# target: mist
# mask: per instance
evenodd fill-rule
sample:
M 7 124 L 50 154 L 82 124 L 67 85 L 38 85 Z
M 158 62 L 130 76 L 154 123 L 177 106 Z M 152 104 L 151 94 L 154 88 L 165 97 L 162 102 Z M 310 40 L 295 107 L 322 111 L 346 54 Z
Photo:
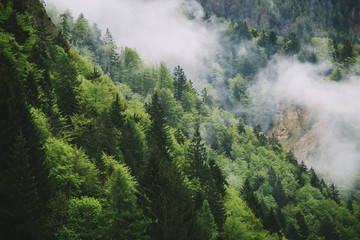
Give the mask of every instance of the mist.
M 70 9 L 76 19 L 81 12 L 92 22 L 97 23 L 102 30 L 109 28 L 118 46 L 127 46 L 137 50 L 141 57 L 147 64 L 154 65 L 164 61 L 171 70 L 178 65 L 184 68 L 186 74 L 194 83 L 195 87 L 200 91 L 204 86 L 221 101 L 229 96 L 229 90 L 225 87 L 222 70 L 218 63 L 222 59 L 217 59 L 217 55 L 223 51 L 220 42 L 221 35 L 226 27 L 215 20 L 208 24 L 203 22 L 204 11 L 198 3 L 193 0 L 77 0 L 45 0 L 60 9 Z M 254 79 L 250 90 L 252 102 L 250 109 L 246 109 L 240 104 L 227 108 L 234 113 L 247 113 L 255 117 L 251 120 L 254 125 L 260 122 L 265 129 L 273 119 L 276 104 L 292 102 L 310 109 L 312 120 L 321 124 L 318 133 L 319 143 L 308 164 L 312 166 L 317 172 L 329 182 L 334 182 L 340 186 L 349 186 L 360 169 L 360 82 L 357 76 L 351 77 L 345 81 L 337 83 L 326 80 L 325 75 L 332 67 L 330 63 L 320 63 L 316 64 L 300 63 L 290 58 L 275 55 L 265 68 L 261 70 Z M 238 47 L 238 57 L 251 55 L 251 43 L 242 42 Z M 201 78 L 206 75 L 211 77 L 212 81 L 211 85 Z M 273 7 L 273 2 L 269 0 L 269 5 Z M 278 14 L 277 8 L 271 10 Z
M 90 1 L 84 0 L 46 0 L 46 3 L 53 4 L 60 10 L 70 9 L 75 19 L 82 13 L 91 22 L 97 23 L 104 33 L 107 27 L 112 34 L 114 39 L 119 46 L 126 46 L 135 49 L 146 63 L 150 65 L 154 65 L 164 61 L 171 70 L 178 65 L 182 67 L 189 78 L 194 79 L 206 71 L 204 63 L 215 57 L 216 54 L 221 48 L 219 44 L 219 37 L 222 30 L 220 25 L 213 24 L 211 26 L 205 26 L 201 20 L 204 15 L 202 7 L 196 1 L 178 0 L 95 0 Z M 187 18 L 191 15 L 192 21 Z
M 321 123 L 318 132 L 319 141 L 318 145 L 307 164 L 316 169 L 320 176 L 325 178 L 328 182 L 334 182 L 344 190 L 351 185 L 356 175 L 360 169 L 360 108 L 360 82 L 358 77 L 353 76 L 341 82 L 333 82 L 326 79 L 325 74 L 331 67 L 330 63 L 311 64 L 307 63 L 300 63 L 288 58 L 278 56 L 273 59 L 264 70 L 258 74 L 256 84 L 253 86 L 251 91 L 254 98 L 260 99 L 274 110 L 276 104 L 293 103 L 305 107 L 310 110 L 312 121 Z

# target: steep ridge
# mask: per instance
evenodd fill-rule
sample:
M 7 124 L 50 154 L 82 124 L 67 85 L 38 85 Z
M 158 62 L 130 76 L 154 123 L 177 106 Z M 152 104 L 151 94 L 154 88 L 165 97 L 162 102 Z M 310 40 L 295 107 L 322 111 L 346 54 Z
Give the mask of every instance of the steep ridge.
M 293 103 L 287 104 L 278 104 L 276 108 L 276 113 L 274 117 L 275 126 L 269 131 L 268 137 L 273 137 L 277 139 L 282 146 L 288 149 L 293 152 L 296 158 L 300 162 L 307 162 L 311 157 L 312 153 L 316 150 L 316 146 L 318 142 L 318 131 L 321 126 L 321 122 L 313 122 L 311 119 L 311 114 L 309 110 L 304 107 L 298 106 Z
M 113 50 L 117 48 L 108 30 L 106 36 L 89 34 L 94 30 L 82 14 L 76 21 L 77 28 L 69 30 L 69 34 L 78 33 L 70 50 L 43 36 L 40 18 L 37 31 L 33 31 L 31 21 L 19 21 L 28 16 L 0 3 L 1 18 L 0 43 L 2 97 L 0 101 L 1 118 L 0 139 L 1 143 L 0 160 L 0 231 L 5 239 L 169 239 L 177 240 L 250 239 L 326 239 L 332 237 L 336 239 L 359 239 L 360 227 L 359 222 L 360 208 L 356 202 L 346 205 L 334 185 L 328 186 L 303 164 L 298 164 L 291 153 L 266 137 L 260 127 L 252 128 L 234 115 L 200 97 L 180 67 L 174 68 L 173 77 L 164 62 L 157 66 L 146 66 L 136 51 L 125 47 L 119 53 Z M 3 26 L 10 23 L 19 31 L 7 32 Z M 300 114 L 289 114 L 301 124 Z M 85 58 L 89 51 L 95 58 Z M 112 81 L 112 75 L 122 81 Z M 103 63 L 100 56 L 108 56 Z M 301 132 L 297 126 L 294 131 Z

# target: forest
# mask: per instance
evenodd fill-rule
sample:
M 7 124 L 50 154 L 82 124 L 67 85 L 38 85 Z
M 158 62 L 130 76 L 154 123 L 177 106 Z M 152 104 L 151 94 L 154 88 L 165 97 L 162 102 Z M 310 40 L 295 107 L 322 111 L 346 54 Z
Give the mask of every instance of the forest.
M 207 87 L 197 90 L 180 65 L 170 70 L 164 61 L 153 67 L 146 64 L 136 50 L 117 44 L 108 28 L 103 34 L 98 24 L 91 24 L 84 14 L 74 17 L 70 10 L 46 12 L 41 0 L 5 0 L 0 2 L 0 179 L 0 239 L 80 239 L 258 239 L 360 239 L 360 181 L 345 195 L 341 194 L 335 184 L 320 177 L 313 168 L 297 161 L 292 152 L 282 147 L 276 138 L 268 137 L 265 130 L 253 120 L 264 116 L 254 111 L 244 115 L 232 112 L 233 107 L 239 104 L 250 109 L 252 100 L 248 90 L 260 68 L 264 67 L 276 53 L 290 56 L 301 62 L 315 62 L 328 57 L 323 46 L 329 46 L 333 68 L 327 74 L 328 81 L 340 82 L 348 75 L 358 73 L 352 66 L 357 65 L 360 46 L 347 29 L 340 33 L 349 38 L 326 36 L 312 36 L 304 39 L 298 32 L 280 34 L 262 23 L 249 27 L 245 21 L 239 20 L 240 13 L 234 10 L 234 19 L 221 18 L 227 27 L 221 39 L 225 49 L 216 71 L 209 69 Z M 235 45 L 247 41 L 253 50 L 251 57 L 238 57 Z M 219 73 L 225 80 L 227 98 L 220 98 L 216 78 Z M 299 45 L 307 39 L 312 47 L 304 49 Z M 211 20 L 208 15 L 202 20 L 209 25 Z M 210 1 L 223 4 L 228 1 Z M 324 1 L 336 5 L 337 1 Z M 339 31 L 335 24 L 333 31 Z
M 294 32 L 307 38 L 312 37 L 319 37 L 346 38 L 350 37 L 355 41 L 357 29 L 351 28 L 360 23 L 358 15 L 360 1 L 356 0 L 307 0 L 299 1 L 277 0 L 263 0 L 251 1 L 241 0 L 237 1 L 233 0 L 198 0 L 209 14 L 217 14 L 222 16 L 226 16 L 237 21 L 245 21 L 255 28 L 269 31 L 271 30 L 280 32 L 282 34 L 287 34 Z

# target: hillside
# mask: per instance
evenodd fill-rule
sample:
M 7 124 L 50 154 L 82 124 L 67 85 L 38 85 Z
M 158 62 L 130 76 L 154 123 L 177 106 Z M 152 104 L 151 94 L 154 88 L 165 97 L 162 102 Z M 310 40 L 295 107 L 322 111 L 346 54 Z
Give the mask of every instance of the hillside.
M 293 37 L 283 42 L 275 37 L 276 49 L 266 33 L 256 37 L 243 23 L 227 22 L 228 28 L 223 39 L 229 48 L 223 59 L 239 57 L 226 55 L 235 47 L 232 43 L 244 41 L 244 31 L 253 44 L 254 54 L 245 61 L 227 61 L 218 66 L 227 70 L 223 72 L 228 95 L 224 102 L 204 88 L 199 94 L 180 66 L 170 71 L 164 62 L 154 66 L 146 65 L 135 50 L 115 43 L 109 30 L 102 34 L 97 25 L 91 25 L 83 14 L 74 20 L 69 12 L 57 12 L 56 31 L 46 14 L 35 14 L 43 9 L 39 1 L 32 0 L 28 6 L 22 1 L 0 2 L 0 73 L 1 77 L 0 100 L 0 229 L 3 239 L 217 239 L 360 239 L 360 202 L 356 190 L 351 199 L 343 199 L 334 184 L 327 183 L 316 174 L 315 170 L 297 162 L 292 153 L 285 149 L 274 138 L 268 139 L 260 126 L 250 127 L 248 121 L 261 117 L 252 112 L 247 116 L 230 112 L 235 105 L 251 106 L 247 84 L 254 80 L 255 74 L 277 50 L 292 55 L 299 53 Z M 339 46 L 338 52 L 345 57 L 343 45 Z M 215 87 L 214 71 L 210 75 L 209 88 L 212 79 Z
M 238 1 L 228 0 L 198 0 L 207 12 L 218 14 L 222 16 L 239 21 L 245 21 L 250 26 L 258 29 L 262 31 L 274 30 L 280 34 L 285 35 L 294 32 L 299 35 L 314 36 L 330 36 L 341 35 L 345 37 L 351 36 L 352 39 L 359 35 L 359 9 L 360 5 L 359 1 L 355 0 L 337 1 L 339 0 L 317 0 L 313 1 L 307 0 L 300 1 L 272 0 L 249 1 L 243 0 Z

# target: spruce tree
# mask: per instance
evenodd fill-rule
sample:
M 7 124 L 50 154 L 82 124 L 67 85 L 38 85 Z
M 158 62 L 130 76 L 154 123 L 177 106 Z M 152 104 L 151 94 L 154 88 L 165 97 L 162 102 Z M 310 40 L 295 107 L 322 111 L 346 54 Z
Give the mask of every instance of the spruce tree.
M 6 165 L 2 167 L 0 178 L 1 185 L 0 190 L 0 201 L 2 205 L 1 209 L 0 226 L 1 234 L 4 239 L 37 239 L 38 237 L 40 220 L 42 216 L 41 207 L 42 207 L 38 191 L 38 185 L 32 169 L 30 155 L 25 137 L 20 133 L 16 139 Z
M 0 218 L 0 232 L 4 234 L 5 239 L 31 239 L 42 238 L 38 235 L 44 208 L 50 192 L 48 184 L 48 171 L 44 164 L 44 155 L 41 149 L 40 140 L 37 129 L 34 124 L 32 117 L 26 103 L 26 96 L 22 79 L 26 74 L 20 66 L 24 66 L 28 64 L 23 56 L 20 52 L 16 56 L 13 52 L 13 41 L 8 41 L 11 39 L 4 38 L 0 45 L 0 76 L 1 74 L 0 101 L 0 144 L 1 148 L 0 155 L 0 201 L 2 204 Z
M 138 179 L 140 178 L 143 170 L 144 166 L 146 147 L 145 142 L 145 138 L 138 125 L 131 119 L 125 119 L 124 125 L 122 129 L 122 133 L 120 137 L 120 148 L 122 152 L 124 159 L 125 163 L 129 166 L 133 175 Z
M 287 197 L 282 185 L 280 181 L 278 179 L 274 187 L 273 188 L 273 196 L 277 203 L 280 208 L 283 208 L 287 203 Z
M 136 184 L 132 178 L 128 170 L 125 166 L 120 165 L 117 169 L 114 170 L 113 176 L 110 185 L 109 193 L 111 201 L 111 204 L 106 216 L 107 220 L 105 228 L 107 230 L 104 235 L 106 235 L 108 239 L 131 239 L 135 240 L 144 238 L 145 228 L 145 223 L 140 210 L 137 205 L 136 190 Z
M 121 99 L 120 98 L 119 93 L 116 93 L 115 98 L 111 106 L 110 115 L 112 122 L 118 129 L 122 129 L 122 128 L 124 125 L 124 120 L 125 122 L 124 115 L 125 105 Z M 95 73 L 95 69 L 94 67 L 94 71 Z
M 204 182 L 205 175 L 205 168 L 209 166 L 206 165 L 207 158 L 207 154 L 205 145 L 200 134 L 199 128 L 198 125 L 195 129 L 195 131 L 189 147 L 189 151 L 187 155 L 187 158 L 190 164 L 190 168 L 189 171 L 190 175 L 190 179 L 197 177 L 203 182 Z
M 296 215 L 295 218 L 297 222 L 299 227 L 299 232 L 301 240 L 302 239 L 307 239 L 308 235 L 310 234 L 309 229 L 307 225 L 306 221 L 303 214 L 299 210 Z
M 165 116 L 162 108 L 160 102 L 159 96 L 157 92 L 155 92 L 152 97 L 152 101 L 145 106 L 147 112 L 150 116 L 151 122 L 150 128 L 147 133 L 148 142 L 154 141 L 154 142 L 158 147 L 162 154 L 167 160 L 171 160 L 170 154 L 171 146 L 171 141 L 169 135 L 169 129 L 166 124 Z
M 175 98 L 177 101 L 181 101 L 182 99 L 183 93 L 186 89 L 186 85 L 187 79 L 183 70 L 180 66 L 176 66 L 173 72 L 174 85 L 175 91 Z
M 248 179 L 247 178 L 241 190 L 241 196 L 247 204 L 250 209 L 252 210 L 257 218 L 263 218 L 264 214 L 263 215 L 263 210 L 260 204 L 257 196 L 250 183 Z
M 263 223 L 265 229 L 269 230 L 270 233 L 275 233 L 280 232 L 281 228 L 279 225 L 278 221 L 274 212 L 274 209 L 271 209 L 270 212 L 267 213 L 264 218 Z
M 214 218 L 211 212 L 208 201 L 206 200 L 204 200 L 202 207 L 202 221 L 205 227 L 206 235 L 207 233 L 207 238 L 211 240 L 215 240 L 217 236 L 217 228 L 215 223 Z
M 190 192 L 184 182 L 184 178 L 179 170 L 170 153 L 171 145 L 168 128 L 165 119 L 159 100 L 157 93 L 152 96 L 152 102 L 146 106 L 146 110 L 150 114 L 151 124 L 147 134 L 149 152 L 149 156 L 145 163 L 145 167 L 141 179 L 141 197 L 140 199 L 142 208 L 151 221 L 149 232 L 152 239 L 196 239 L 198 234 L 196 227 L 199 223 L 195 213 L 193 204 Z

